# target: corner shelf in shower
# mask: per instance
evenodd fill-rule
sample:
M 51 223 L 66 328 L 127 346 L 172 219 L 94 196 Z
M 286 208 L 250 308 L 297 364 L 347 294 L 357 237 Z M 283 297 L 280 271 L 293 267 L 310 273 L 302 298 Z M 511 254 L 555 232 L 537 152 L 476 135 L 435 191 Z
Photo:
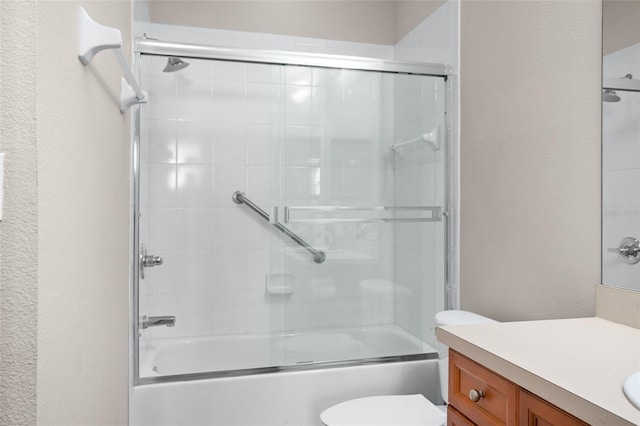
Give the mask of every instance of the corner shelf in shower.
M 433 151 L 436 151 L 440 149 L 440 127 L 436 126 L 430 131 L 423 134 L 416 138 L 406 141 L 402 140 L 402 139 L 396 142 L 389 147 L 389 150 L 398 154 L 401 158 L 405 158 L 404 151 L 406 147 L 420 143 L 427 144 L 432 146 Z

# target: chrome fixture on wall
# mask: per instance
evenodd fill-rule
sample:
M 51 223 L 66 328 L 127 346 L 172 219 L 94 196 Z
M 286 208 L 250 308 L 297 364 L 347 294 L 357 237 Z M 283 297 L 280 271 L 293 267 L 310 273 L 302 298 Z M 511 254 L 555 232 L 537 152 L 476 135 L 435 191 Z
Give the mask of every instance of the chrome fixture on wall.
M 170 57 L 169 57 L 166 65 L 164 69 L 163 70 L 164 73 L 176 72 L 185 68 L 189 66 L 189 63 L 185 61 L 178 57 L 172 56 Z
M 618 102 L 622 99 L 620 97 L 613 88 L 606 88 L 606 86 L 603 90 L 602 96 L 602 100 L 605 102 Z M 623 77 L 620 78 L 622 79 L 633 80 L 633 75 L 631 74 L 627 74 Z
M 175 326 L 176 316 L 152 316 L 150 317 L 144 316 L 141 322 L 141 328 L 144 329 L 151 327 L 162 326 L 172 327 Z
M 624 262 L 630 264 L 635 264 L 640 262 L 640 242 L 636 239 L 632 237 L 626 237 L 620 243 L 619 247 L 615 248 L 608 248 L 607 251 L 609 252 L 616 253 L 622 256 Z
M 319 264 L 324 262 L 326 260 L 326 256 L 323 251 L 315 249 L 300 237 L 278 222 L 272 223 L 270 217 L 267 213 L 246 197 L 244 193 L 240 191 L 236 191 L 232 196 L 232 200 L 237 204 L 245 204 L 264 219 L 272 224 L 277 229 L 286 235 L 309 252 L 312 254 L 314 262 Z
M 143 279 L 145 278 L 145 271 L 144 273 L 145 268 L 159 266 L 163 264 L 163 260 L 160 256 L 154 255 L 148 255 L 146 247 L 143 244 L 140 249 L 139 260 L 140 258 L 140 278 Z

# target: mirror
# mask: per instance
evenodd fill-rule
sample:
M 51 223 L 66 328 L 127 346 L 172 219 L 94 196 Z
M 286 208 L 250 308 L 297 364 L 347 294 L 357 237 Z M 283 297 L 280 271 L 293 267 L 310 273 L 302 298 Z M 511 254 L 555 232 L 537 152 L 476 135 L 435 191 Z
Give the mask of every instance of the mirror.
M 640 2 L 624 0 L 603 0 L 603 40 L 602 171 L 602 284 L 640 291 L 640 203 Z

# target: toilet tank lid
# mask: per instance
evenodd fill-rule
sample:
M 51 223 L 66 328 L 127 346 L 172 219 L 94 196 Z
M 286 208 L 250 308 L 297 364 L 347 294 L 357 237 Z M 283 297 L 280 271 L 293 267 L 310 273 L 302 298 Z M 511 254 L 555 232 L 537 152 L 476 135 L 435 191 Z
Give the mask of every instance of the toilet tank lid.
M 459 325 L 493 323 L 498 321 L 470 312 L 461 310 L 450 310 L 437 313 L 435 317 L 436 326 Z

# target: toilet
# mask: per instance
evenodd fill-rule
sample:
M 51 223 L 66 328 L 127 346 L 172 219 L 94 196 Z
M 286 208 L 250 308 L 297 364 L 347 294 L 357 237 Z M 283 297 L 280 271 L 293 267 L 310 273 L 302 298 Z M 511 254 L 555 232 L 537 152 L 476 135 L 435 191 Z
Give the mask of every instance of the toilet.
M 412 395 L 394 395 L 374 396 L 354 399 L 340 403 L 326 409 L 321 413 L 320 417 L 324 425 L 329 426 L 444 426 L 446 422 L 446 406 L 448 387 L 448 347 L 437 341 L 438 351 L 438 367 L 441 392 L 445 405 L 437 406 L 420 394 Z M 490 323 L 497 321 L 469 312 L 457 310 L 438 312 L 435 317 L 436 326 L 475 324 Z

